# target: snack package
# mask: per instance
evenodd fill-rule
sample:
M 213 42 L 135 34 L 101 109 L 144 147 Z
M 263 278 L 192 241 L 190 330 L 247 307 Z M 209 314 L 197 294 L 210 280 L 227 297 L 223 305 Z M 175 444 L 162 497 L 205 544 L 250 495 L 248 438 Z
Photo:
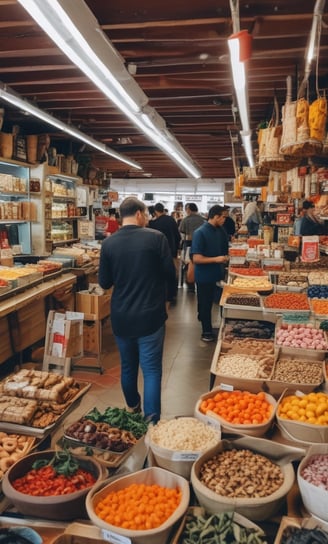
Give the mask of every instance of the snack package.
M 301 258 L 302 262 L 312 263 L 320 260 L 319 251 L 319 236 L 302 236 L 302 249 Z

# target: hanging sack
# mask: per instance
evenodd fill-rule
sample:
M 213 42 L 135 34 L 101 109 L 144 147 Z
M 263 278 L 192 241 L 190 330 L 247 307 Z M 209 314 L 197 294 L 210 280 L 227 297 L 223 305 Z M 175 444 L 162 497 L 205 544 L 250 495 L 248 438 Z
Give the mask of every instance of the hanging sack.
M 292 83 L 291 76 L 288 76 L 286 86 L 287 84 L 287 90 L 286 101 L 282 109 L 282 131 L 280 147 L 280 152 L 284 155 L 291 155 L 297 140 L 296 130 L 296 102 L 292 102 Z
M 310 138 L 318 141 L 323 145 L 326 135 L 327 108 L 327 101 L 325 97 L 319 97 L 309 106 L 309 122 Z
M 258 168 L 256 167 L 243 167 L 244 185 L 246 187 L 252 187 L 254 188 L 266 186 L 268 183 L 268 175 L 263 175 L 258 173 Z

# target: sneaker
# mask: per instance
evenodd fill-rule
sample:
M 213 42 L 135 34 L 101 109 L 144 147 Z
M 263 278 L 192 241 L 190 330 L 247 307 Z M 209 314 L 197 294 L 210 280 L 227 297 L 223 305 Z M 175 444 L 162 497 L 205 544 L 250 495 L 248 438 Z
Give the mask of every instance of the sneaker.
M 141 404 L 140 402 L 134 407 L 126 407 L 126 412 L 130 413 L 135 414 L 141 413 Z
M 205 342 L 213 342 L 214 340 L 214 335 L 210 333 L 203 333 L 201 337 L 201 340 Z

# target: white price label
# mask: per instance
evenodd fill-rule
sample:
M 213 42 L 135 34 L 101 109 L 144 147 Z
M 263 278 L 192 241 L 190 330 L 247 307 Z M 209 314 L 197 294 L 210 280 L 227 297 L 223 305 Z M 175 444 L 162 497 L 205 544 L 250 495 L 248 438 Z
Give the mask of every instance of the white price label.
M 199 453 L 183 452 L 174 452 L 172 456 L 172 460 L 175 461 L 194 461 L 198 459 L 199 455 Z
M 132 543 L 131 539 L 122 535 L 120 535 L 111 531 L 106 530 L 102 529 L 101 531 L 103 539 L 105 540 L 111 544 L 132 544 Z

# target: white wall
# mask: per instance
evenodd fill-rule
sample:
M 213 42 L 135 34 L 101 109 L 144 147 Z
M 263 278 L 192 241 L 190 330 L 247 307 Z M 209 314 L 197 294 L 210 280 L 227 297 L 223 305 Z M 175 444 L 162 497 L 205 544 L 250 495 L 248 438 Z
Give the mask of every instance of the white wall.
M 120 197 L 120 201 L 127 196 L 134 195 L 143 200 L 146 193 L 154 195 L 154 199 L 145 201 L 149 206 L 158 202 L 162 202 L 169 212 L 173 211 L 175 202 L 180 201 L 184 203 L 189 202 L 196 202 L 200 212 L 206 213 L 211 206 L 217 203 L 223 204 L 224 200 L 224 192 L 225 184 L 232 181 L 231 179 L 202 179 L 198 180 L 188 179 L 170 178 L 168 179 L 143 179 L 139 180 L 119 179 L 113 179 L 111 183 L 111 189 L 118 191 Z M 120 202 L 116 203 L 117 207 Z

